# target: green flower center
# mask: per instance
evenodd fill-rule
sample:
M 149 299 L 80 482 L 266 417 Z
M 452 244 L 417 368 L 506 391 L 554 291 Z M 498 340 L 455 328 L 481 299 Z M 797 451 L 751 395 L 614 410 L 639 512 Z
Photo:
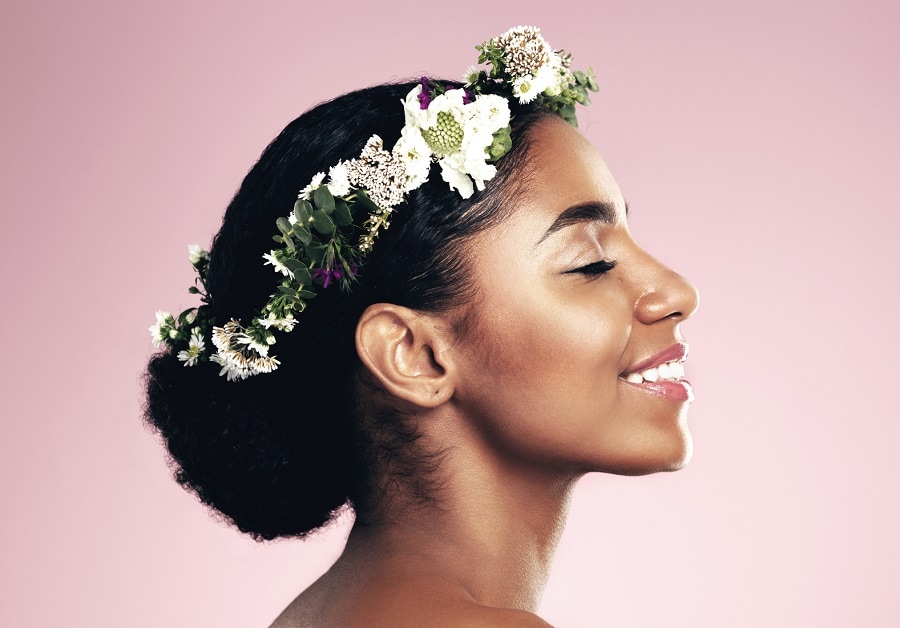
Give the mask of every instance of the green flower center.
M 430 148 L 435 154 L 442 155 L 446 155 L 458 150 L 461 146 L 463 138 L 463 129 L 450 112 L 442 111 L 437 114 L 437 123 L 432 127 L 421 131 L 423 137 Z

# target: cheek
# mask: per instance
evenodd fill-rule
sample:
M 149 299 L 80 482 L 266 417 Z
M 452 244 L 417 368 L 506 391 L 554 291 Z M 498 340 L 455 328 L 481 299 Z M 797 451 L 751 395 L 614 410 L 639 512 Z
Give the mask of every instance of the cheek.
M 619 401 L 618 376 L 622 367 L 621 358 L 629 335 L 631 320 L 628 307 L 590 307 L 570 302 L 558 303 L 551 297 L 524 296 L 520 293 L 485 304 L 473 318 L 473 329 L 465 362 L 468 384 L 461 398 L 468 410 L 495 445 L 543 456 L 572 456 L 582 445 L 596 452 L 604 429 L 615 414 Z

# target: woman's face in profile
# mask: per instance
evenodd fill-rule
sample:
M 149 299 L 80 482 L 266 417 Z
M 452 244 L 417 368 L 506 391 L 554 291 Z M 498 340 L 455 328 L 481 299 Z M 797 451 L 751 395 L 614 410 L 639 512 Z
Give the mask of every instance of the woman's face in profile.
M 501 454 L 571 470 L 636 474 L 681 468 L 691 457 L 691 440 L 686 421 L 691 392 L 687 383 L 678 379 L 686 349 L 678 325 L 696 309 L 698 296 L 693 285 L 640 249 L 629 233 L 623 196 L 597 150 L 577 131 L 559 119 L 540 122 L 533 131 L 529 163 L 520 194 L 508 200 L 516 206 L 508 220 L 480 234 L 471 242 L 471 279 L 479 293 L 469 311 L 470 329 L 455 349 L 461 374 L 456 399 Z

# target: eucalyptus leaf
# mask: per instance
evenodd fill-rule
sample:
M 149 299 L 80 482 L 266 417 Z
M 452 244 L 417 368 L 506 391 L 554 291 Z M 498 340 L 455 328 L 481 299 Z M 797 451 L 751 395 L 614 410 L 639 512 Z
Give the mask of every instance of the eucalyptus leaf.
M 281 233 L 287 235 L 291 233 L 292 227 L 290 223 L 285 217 L 280 217 L 276 220 L 276 224 Z
M 294 215 L 299 225 L 308 225 L 313 209 L 309 202 L 303 199 L 298 199 L 294 206 Z
M 309 228 L 304 225 L 298 224 L 294 226 L 294 234 L 300 241 L 304 246 L 308 246 L 312 242 L 313 236 Z
M 335 230 L 335 224 L 326 212 L 319 210 L 313 211 L 313 221 L 312 223 L 315 229 L 320 233 L 324 235 L 330 235 Z M 332 211 L 334 208 L 332 204 Z
M 313 191 L 312 195 L 313 201 L 317 209 L 327 214 L 331 214 L 335 208 L 335 200 L 326 185 L 321 185 Z M 315 220 L 315 211 L 313 214 Z
M 312 281 L 311 275 L 305 266 L 304 268 L 300 270 L 294 271 L 294 277 L 295 281 L 301 284 L 306 285 L 311 285 Z
M 362 206 L 363 210 L 368 214 L 379 213 L 381 211 L 378 207 L 367 195 L 363 190 L 358 190 L 356 193 L 356 200 L 358 204 Z
M 306 252 L 311 261 L 318 265 L 321 264 L 327 250 L 327 247 L 317 242 L 314 242 L 306 247 Z
M 352 214 L 347 204 L 342 200 L 337 200 L 335 204 L 335 210 L 331 217 L 334 222 L 337 226 L 342 227 L 352 224 Z
M 297 293 L 300 298 L 307 300 L 311 299 L 318 295 L 316 293 L 308 290 L 301 290 Z
M 276 289 L 281 293 L 295 298 L 299 295 L 296 290 L 288 286 L 281 285 Z
M 286 258 L 283 262 L 284 266 L 288 268 L 291 272 L 295 272 L 299 270 L 307 270 L 307 266 L 301 261 L 295 258 Z

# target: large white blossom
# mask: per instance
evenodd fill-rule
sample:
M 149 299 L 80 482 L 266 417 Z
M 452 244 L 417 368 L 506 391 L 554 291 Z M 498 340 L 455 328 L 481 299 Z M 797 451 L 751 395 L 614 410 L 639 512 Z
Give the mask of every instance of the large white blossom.
M 452 89 L 432 99 L 425 110 L 421 108 L 420 96 L 422 92 L 422 86 L 418 85 L 410 91 L 404 101 L 406 123 L 401 140 L 405 147 L 419 141 L 413 139 L 418 131 L 418 136 L 425 140 L 423 149 L 433 153 L 441 167 L 441 177 L 464 198 L 470 198 L 476 189 L 483 190 L 486 182 L 495 176 L 496 168 L 487 162 L 487 150 L 493 142 L 493 134 L 508 126 L 510 119 L 509 105 L 504 97 L 493 95 L 477 96 L 473 102 L 466 103 L 467 95 L 463 89 Z M 416 171 L 415 180 L 427 178 L 427 171 L 421 163 L 422 169 Z M 453 150 L 442 150 L 450 146 Z

